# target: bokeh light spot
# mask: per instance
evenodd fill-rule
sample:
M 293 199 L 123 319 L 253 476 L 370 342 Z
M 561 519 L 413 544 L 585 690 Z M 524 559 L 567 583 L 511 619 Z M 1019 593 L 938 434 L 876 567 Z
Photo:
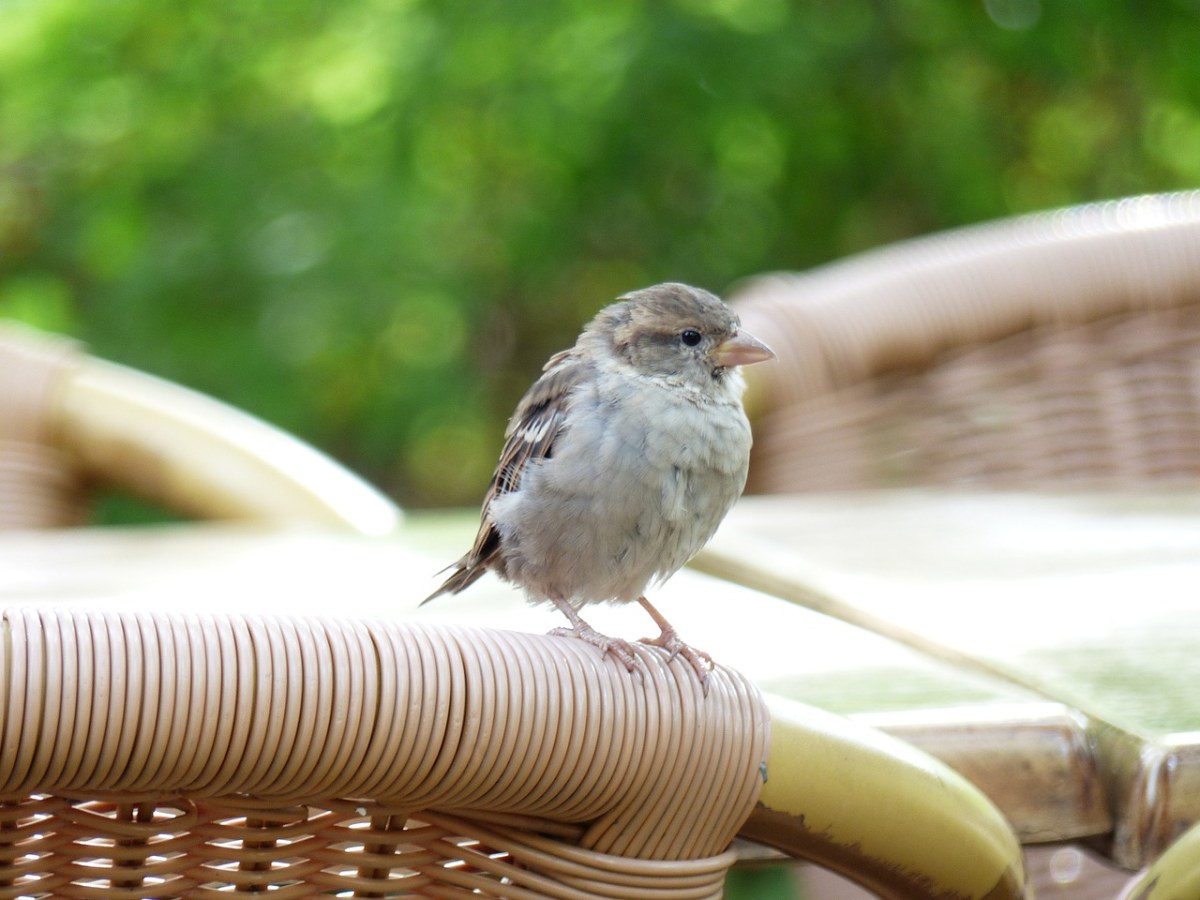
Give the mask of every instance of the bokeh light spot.
M 50 275 L 9 276 L 0 283 L 0 319 L 12 319 L 43 330 L 55 332 L 71 332 L 76 330 L 75 314 L 71 289 L 64 280 Z
M 465 340 L 466 326 L 463 312 L 453 300 L 443 295 L 433 292 L 424 294 L 407 294 L 399 299 L 379 339 L 388 362 L 415 368 L 435 368 L 447 365 L 459 357 Z
M 1008 30 L 1023 30 L 1031 28 L 1039 21 L 1042 12 L 1040 0 L 984 0 L 984 6 L 989 16 L 996 25 Z

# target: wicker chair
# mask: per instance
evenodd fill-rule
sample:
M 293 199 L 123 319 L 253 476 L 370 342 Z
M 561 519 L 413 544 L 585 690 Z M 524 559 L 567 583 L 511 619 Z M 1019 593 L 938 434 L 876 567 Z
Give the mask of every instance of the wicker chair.
M 199 393 L 87 355 L 72 341 L 37 333 L 17 325 L 0 323 L 0 529 L 60 527 L 87 523 L 91 486 L 103 483 L 132 491 L 178 512 L 200 518 L 317 525 L 360 534 L 385 535 L 395 530 L 402 516 L 394 504 L 340 466 L 289 435 Z
M 903 243 L 801 274 L 763 277 L 744 284 L 732 298 L 748 328 L 777 349 L 781 363 L 752 369 L 756 440 L 749 491 L 762 493 L 938 485 L 1053 488 L 1066 486 L 1117 487 L 1172 480 L 1196 483 L 1200 472 L 1200 192 L 1134 198 L 1008 220 Z
M 647 661 L 652 690 L 574 646 L 536 636 L 363 621 L 25 608 L 5 613 L 6 665 L 22 677 L 6 685 L 0 811 L 0 897 L 229 897 L 272 889 L 272 896 L 407 896 L 718 897 L 732 856 L 728 845 L 758 796 L 769 719 L 752 685 L 726 671 L 715 677 L 708 698 L 698 698 L 686 672 Z
M 1130 198 L 1006 220 L 908 241 L 799 274 L 775 274 L 746 281 L 730 296 L 747 328 L 778 351 L 779 364 L 750 369 L 755 445 L 748 492 L 761 494 L 913 487 L 1061 490 L 1135 488 L 1162 485 L 1200 486 L 1200 191 Z M 1122 793 L 1144 774 L 1136 761 L 1114 766 L 1107 733 L 1098 728 L 1090 737 L 1100 782 L 1120 813 Z M 1196 846 L 1194 833 L 1187 848 L 1168 853 L 1152 872 L 1157 896 L 1191 896 L 1195 867 L 1180 864 Z M 1148 851 L 1142 835 L 1121 823 L 1112 837 L 1111 858 L 1140 861 Z M 1176 822 L 1166 835 L 1153 834 L 1166 844 L 1178 833 Z
M 1017 841 L 994 807 L 955 773 L 884 735 L 814 710 L 767 698 L 738 673 L 718 667 L 704 695 L 687 665 L 643 646 L 640 681 L 576 640 L 346 615 L 333 618 L 255 613 L 256 587 L 230 583 L 236 614 L 170 609 L 197 599 L 153 590 L 149 608 L 96 608 L 84 595 L 65 606 L 8 596 L 0 617 L 0 898 L 359 896 L 630 898 L 720 897 L 738 829 L 764 843 L 838 868 L 890 897 L 928 898 L 931 885 L 960 879 L 960 896 L 1022 897 L 1023 878 Z M 373 537 L 394 532 L 400 511 L 362 482 L 290 437 L 196 393 L 87 356 L 71 343 L 10 328 L 0 335 L 0 518 L 15 540 L 29 542 L 35 529 L 83 523 L 89 484 L 106 479 L 191 516 L 330 528 L 333 535 Z M 883 794 L 906 783 L 909 827 L 939 836 L 916 851 L 896 850 L 895 828 L 871 815 Z M 873 789 L 850 797 L 839 787 L 851 778 Z
M 719 672 L 699 717 L 694 681 L 677 667 L 648 665 L 655 692 L 577 652 L 582 648 L 540 637 L 361 620 L 34 606 L 4 610 L 0 702 L 0 897 L 244 896 L 270 888 L 274 896 L 295 897 L 327 892 L 356 895 L 594 896 L 593 883 L 609 884 L 612 896 L 717 896 L 732 856 L 727 847 L 758 796 L 768 717 L 754 687 L 733 673 Z M 83 354 L 75 344 L 9 326 L 0 333 L 0 519 L 8 530 L 84 524 L 89 487 L 100 480 L 119 485 L 177 511 L 203 518 L 314 526 L 367 536 L 390 534 L 400 522 L 399 509 L 346 471 L 289 436 L 201 395 Z

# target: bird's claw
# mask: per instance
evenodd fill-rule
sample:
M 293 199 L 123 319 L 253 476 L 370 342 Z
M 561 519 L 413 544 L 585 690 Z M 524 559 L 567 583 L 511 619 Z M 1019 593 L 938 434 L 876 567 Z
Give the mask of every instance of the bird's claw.
M 669 661 L 673 660 L 678 656 L 682 656 L 696 674 L 706 695 L 709 687 L 709 678 L 714 665 L 712 658 L 708 653 L 688 645 L 680 639 L 677 632 L 672 629 L 664 629 L 657 638 L 643 638 L 638 642 L 661 647 L 669 652 Z
M 629 642 L 618 638 L 613 638 L 600 633 L 584 622 L 572 628 L 560 627 L 552 629 L 549 634 L 553 636 L 564 637 L 573 637 L 584 641 L 600 649 L 603 654 L 610 654 L 623 664 L 629 673 L 638 671 L 639 663 Z

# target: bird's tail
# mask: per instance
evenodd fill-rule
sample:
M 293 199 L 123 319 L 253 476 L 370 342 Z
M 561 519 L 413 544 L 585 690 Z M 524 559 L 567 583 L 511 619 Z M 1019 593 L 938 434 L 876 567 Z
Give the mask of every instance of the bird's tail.
M 453 565 L 455 571 L 443 582 L 441 586 L 423 600 L 417 605 L 422 606 L 434 599 L 444 594 L 455 594 L 470 586 L 486 572 L 488 566 L 480 564 L 471 565 L 467 560 L 461 560 Z

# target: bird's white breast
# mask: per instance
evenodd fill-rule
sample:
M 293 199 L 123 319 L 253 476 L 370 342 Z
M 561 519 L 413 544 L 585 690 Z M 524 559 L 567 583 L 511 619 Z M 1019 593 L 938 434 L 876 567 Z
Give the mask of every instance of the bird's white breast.
M 607 372 L 572 393 L 565 431 L 556 441 L 550 458 L 531 463 L 518 490 L 493 501 L 491 512 L 505 547 L 505 576 L 525 588 L 532 601 L 555 595 L 579 604 L 602 600 L 629 601 L 643 593 L 650 582 L 670 576 L 706 543 L 744 487 L 751 439 L 749 427 L 740 403 L 741 379 L 735 372 L 727 373 L 718 390 L 702 393 L 619 372 Z

